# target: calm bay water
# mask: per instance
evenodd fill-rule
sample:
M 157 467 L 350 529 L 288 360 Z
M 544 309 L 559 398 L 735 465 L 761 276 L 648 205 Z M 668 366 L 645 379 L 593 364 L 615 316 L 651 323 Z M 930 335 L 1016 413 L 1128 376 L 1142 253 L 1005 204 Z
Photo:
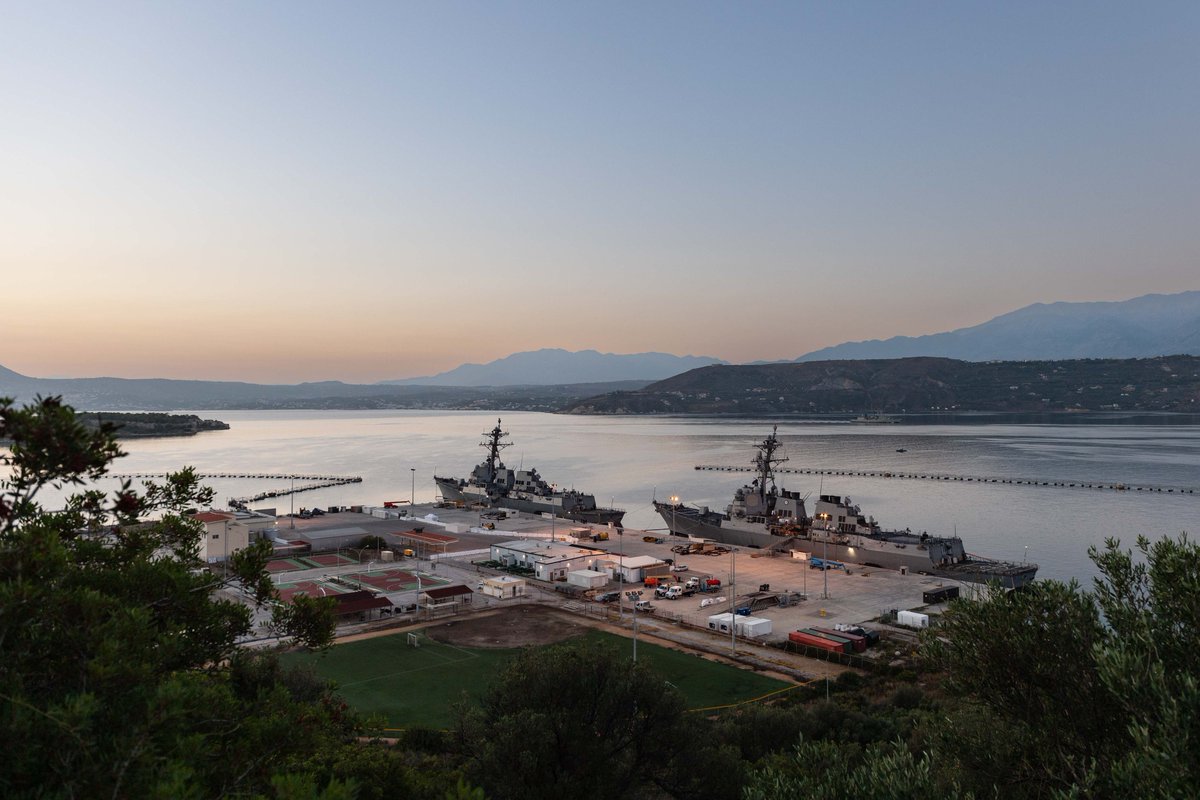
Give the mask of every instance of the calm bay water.
M 116 464 L 116 472 L 169 471 L 188 464 L 202 471 L 346 474 L 363 476 L 363 483 L 295 495 L 295 508 L 408 500 L 414 485 L 417 503 L 434 500 L 433 473 L 464 477 L 485 454 L 478 444 L 497 419 L 496 412 L 221 411 L 196 413 L 229 421 L 231 429 L 188 438 L 124 441 L 128 455 Z M 959 474 L 1200 487 L 1200 425 L 854 425 L 814 422 L 783 422 L 778 429 L 790 467 L 917 471 Z M 1095 573 L 1085 550 L 1112 535 L 1131 545 L 1137 534 L 1157 535 L 1200 531 L 1200 494 L 1185 495 L 874 478 L 780 475 L 781 486 L 812 495 L 822 492 L 847 495 L 885 526 L 947 534 L 958 531 L 970 552 L 1018 561 L 1025 557 L 1040 564 L 1040 577 L 1088 579 Z M 640 529 L 663 527 L 650 505 L 652 497 L 679 496 L 685 503 L 722 509 L 749 474 L 695 471 L 695 464 L 750 465 L 754 444 L 771 432 L 769 420 L 569 416 L 511 411 L 501 416 L 514 445 L 502 454 L 508 467 L 535 466 L 548 481 L 594 493 L 599 501 L 627 509 L 626 524 Z M 287 487 L 283 482 L 210 480 L 220 499 Z M 274 500 L 285 513 L 289 500 Z

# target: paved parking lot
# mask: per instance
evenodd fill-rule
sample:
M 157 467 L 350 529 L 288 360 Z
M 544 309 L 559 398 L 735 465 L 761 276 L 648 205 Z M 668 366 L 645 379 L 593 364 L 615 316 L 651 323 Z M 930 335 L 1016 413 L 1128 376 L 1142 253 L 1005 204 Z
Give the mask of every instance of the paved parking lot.
M 628 556 L 649 555 L 661 559 L 673 559 L 690 569 L 672 574 L 685 582 L 689 576 L 712 576 L 722 580 L 722 591 L 672 600 L 654 598 L 652 590 L 644 590 L 643 599 L 649 599 L 655 607 L 655 616 L 706 626 L 709 615 L 728 612 L 731 604 L 730 582 L 735 570 L 738 606 L 746 606 L 748 597 L 767 585 L 769 592 L 788 594 L 790 605 L 755 608 L 753 615 L 773 620 L 772 640 L 785 638 L 790 631 L 814 625 L 870 623 L 891 610 L 921 610 L 937 614 L 944 606 L 926 607 L 921 596 L 925 590 L 957 584 L 965 597 L 974 587 L 944 578 L 850 565 L 848 571 L 811 569 L 805 561 L 749 548 L 737 548 L 734 553 L 715 556 L 672 553 L 671 548 L 687 541 L 661 532 L 649 533 L 628 528 L 619 536 L 614 529 L 595 527 L 610 534 L 608 541 L 584 541 L 580 544 Z M 536 515 L 510 514 L 509 518 L 496 523 L 497 529 L 483 535 L 468 533 L 463 536 L 475 548 L 510 538 L 564 536 L 582 525 L 560 521 L 553 523 Z M 477 526 L 480 513 L 453 509 L 433 509 L 441 522 Z M 724 603 L 700 607 L 703 600 L 724 596 Z M 663 539 L 661 544 L 643 541 L 646 536 Z M 610 583 L 606 590 L 617 590 L 618 584 Z M 642 589 L 640 584 L 625 589 Z

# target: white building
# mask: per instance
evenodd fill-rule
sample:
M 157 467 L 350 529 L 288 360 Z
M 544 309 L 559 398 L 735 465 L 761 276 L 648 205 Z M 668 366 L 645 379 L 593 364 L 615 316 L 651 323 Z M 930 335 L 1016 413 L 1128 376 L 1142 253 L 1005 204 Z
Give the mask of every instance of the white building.
M 521 596 L 526 593 L 526 581 L 520 578 L 506 575 L 486 578 L 482 581 L 479 587 L 481 594 L 499 599 L 511 598 Z
M 625 557 L 609 555 L 607 569 L 615 580 L 622 580 L 626 583 L 641 583 L 649 576 L 659 576 L 669 574 L 669 566 L 665 561 L 646 555 Z
M 192 518 L 202 523 L 206 529 L 200 544 L 199 558 L 203 561 L 210 563 L 226 561 L 233 554 L 249 545 L 251 525 L 239 520 L 234 513 L 207 511 L 192 515 Z
M 490 559 L 509 566 L 517 566 L 533 570 L 537 579 L 547 581 L 565 580 L 568 572 L 576 570 L 587 570 L 602 569 L 609 556 L 603 551 L 576 545 L 540 540 L 516 540 L 492 545 L 490 549 Z

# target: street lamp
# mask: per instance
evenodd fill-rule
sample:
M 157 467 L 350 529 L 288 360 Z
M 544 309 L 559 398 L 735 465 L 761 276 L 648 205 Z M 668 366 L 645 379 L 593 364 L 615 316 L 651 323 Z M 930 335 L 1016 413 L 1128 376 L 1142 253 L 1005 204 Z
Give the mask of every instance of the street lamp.
M 637 644 L 638 622 L 638 612 L 636 606 L 633 615 L 633 639 L 632 660 L 635 664 L 637 660 Z
M 828 591 L 828 544 L 829 526 L 828 522 L 831 517 L 828 513 L 822 513 L 817 516 L 823 521 L 823 560 L 822 567 L 824 582 L 823 599 L 828 599 L 829 596 Z
M 625 588 L 624 570 L 623 541 L 623 533 L 617 532 L 620 538 L 619 549 L 620 549 L 619 558 L 618 578 L 619 588 L 618 600 L 619 604 L 619 619 L 623 622 L 623 603 Z
M 410 468 L 412 482 L 410 498 L 410 509 L 412 509 L 415 504 L 415 468 Z
M 680 498 L 676 495 L 672 495 L 670 499 L 672 504 L 672 511 L 671 534 L 677 534 L 676 517 L 676 509 Z
M 730 623 L 731 631 L 731 655 L 736 655 L 736 553 L 736 549 L 730 548 L 731 560 L 731 580 L 730 585 L 731 607 L 731 619 Z

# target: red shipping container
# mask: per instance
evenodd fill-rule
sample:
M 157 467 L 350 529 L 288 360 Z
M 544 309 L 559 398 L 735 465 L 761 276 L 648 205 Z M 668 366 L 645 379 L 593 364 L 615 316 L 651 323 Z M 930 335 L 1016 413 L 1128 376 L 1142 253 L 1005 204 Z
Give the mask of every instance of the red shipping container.
M 850 641 L 855 652 L 862 652 L 866 650 L 868 643 L 866 638 L 860 635 L 831 629 L 819 628 L 812 628 L 816 632 L 830 635 Z
M 832 652 L 845 652 L 846 645 L 835 642 L 834 641 L 800 631 L 789 633 L 789 640 L 795 643 L 814 647 Z

